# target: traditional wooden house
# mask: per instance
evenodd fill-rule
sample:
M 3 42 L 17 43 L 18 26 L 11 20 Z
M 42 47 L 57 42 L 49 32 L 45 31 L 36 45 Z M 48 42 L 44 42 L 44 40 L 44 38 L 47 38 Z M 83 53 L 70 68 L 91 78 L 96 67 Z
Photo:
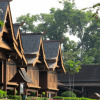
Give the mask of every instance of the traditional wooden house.
M 48 70 L 48 66 L 46 62 L 45 57 L 43 45 L 42 38 L 40 33 L 35 33 L 37 34 L 33 33 L 28 33 L 26 34 L 21 34 L 23 48 L 24 50 L 24 54 L 27 61 L 27 65 L 28 64 L 26 68 L 28 74 L 34 83 L 27 83 L 26 85 L 27 89 L 27 93 L 34 92 L 36 92 L 37 97 L 38 95 L 38 90 L 41 88 L 39 82 L 40 82 L 39 79 L 40 74 L 39 76 L 39 71 L 43 70 L 42 71 Z
M 90 97 L 95 93 L 99 93 L 100 95 L 100 65 L 82 65 L 81 68 L 80 72 L 74 75 L 74 89 L 78 91 L 75 91 L 76 95 L 82 97 L 80 96 Z M 58 74 L 58 78 L 60 81 L 62 83 L 66 86 L 64 87 L 69 87 L 69 80 L 68 79 L 69 75 L 67 74 L 63 75 L 65 74 Z M 64 88 L 60 89 L 62 91 L 65 89 L 62 89 Z M 71 85 L 72 87 L 72 83 L 71 81 Z M 78 92 L 79 91 L 81 92 Z
M 47 71 L 40 71 L 40 85 L 41 87 L 40 92 L 45 92 L 47 97 L 52 97 L 57 95 L 58 88 L 57 87 L 57 73 L 64 73 L 66 72 L 64 67 L 63 64 L 62 56 L 61 51 L 61 46 L 59 41 L 53 41 L 47 40 L 49 41 L 44 41 L 43 44 L 44 48 L 44 52 L 46 56 L 46 60 L 48 65 L 49 65 L 49 70 Z
M 26 63 L 24 57 L 21 52 L 18 46 L 18 42 L 16 40 L 13 26 L 12 21 L 12 17 L 11 15 L 9 1 L 11 0 L 0 0 L 0 10 L 1 8 L 0 17 L 0 21 L 1 19 L 4 23 L 3 27 L 0 27 L 0 88 L 4 90 L 5 91 L 10 90 L 8 89 L 13 89 L 14 91 L 14 95 L 15 93 L 15 91 L 18 86 L 18 84 L 14 82 L 10 82 L 10 81 L 14 76 L 17 72 L 17 67 L 22 65 L 26 65 Z
M 2 10 L 0 13 L 0 18 L 4 23 L 3 27 L 0 27 L 0 64 L 1 68 L 0 73 L 0 88 L 6 91 L 10 89 L 13 89 L 15 94 L 16 87 L 17 88 L 20 95 L 19 88 L 20 90 L 20 82 L 25 82 L 23 95 L 24 94 L 26 94 L 27 96 L 28 93 L 35 92 L 38 97 L 38 92 L 40 89 L 40 93 L 45 92 L 46 92 L 46 96 L 49 95 L 53 94 L 52 96 L 57 94 L 58 89 L 57 88 L 57 72 L 65 72 L 64 65 L 63 67 L 63 62 L 61 52 L 61 48 L 59 42 L 55 41 L 44 41 L 45 50 L 45 54 L 44 51 L 44 50 L 42 38 L 40 33 L 29 34 L 24 34 L 20 35 L 19 25 L 18 24 L 14 24 L 14 26 L 12 22 L 12 17 L 11 15 L 9 1 L 12 1 L 10 0 L 0 0 L 0 9 Z M 46 52 L 46 57 L 45 55 Z M 30 82 L 32 83 L 27 83 Z

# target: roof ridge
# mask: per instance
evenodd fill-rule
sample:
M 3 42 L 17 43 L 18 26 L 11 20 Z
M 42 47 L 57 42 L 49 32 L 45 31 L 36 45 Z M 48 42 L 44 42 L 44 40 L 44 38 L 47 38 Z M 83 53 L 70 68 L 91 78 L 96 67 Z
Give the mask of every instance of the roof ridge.
M 42 33 L 21 33 L 21 35 L 42 35 Z

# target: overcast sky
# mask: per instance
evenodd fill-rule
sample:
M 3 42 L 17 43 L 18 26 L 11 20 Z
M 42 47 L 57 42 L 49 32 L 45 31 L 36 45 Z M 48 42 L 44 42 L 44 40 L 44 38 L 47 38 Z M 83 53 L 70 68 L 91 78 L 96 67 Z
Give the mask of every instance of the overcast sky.
M 24 15 L 28 13 L 33 14 L 48 13 L 49 13 L 49 9 L 53 7 L 56 8 L 62 8 L 62 4 L 58 3 L 60 2 L 57 2 L 61 0 L 13 0 L 10 4 L 11 8 L 12 18 L 13 18 L 13 22 L 15 22 L 17 16 L 18 18 L 20 15 Z M 82 9 L 80 8 L 84 8 L 90 6 L 91 6 L 96 3 L 100 2 L 100 0 L 75 0 L 76 2 L 76 4 L 77 8 Z
M 13 22 L 16 22 L 16 18 L 22 15 L 24 15 L 28 13 L 32 14 L 32 15 L 36 14 L 45 13 L 49 13 L 50 9 L 50 8 L 54 7 L 55 8 L 62 8 L 62 4 L 57 1 L 61 1 L 59 0 L 13 0 L 10 4 L 12 16 Z M 87 7 L 92 6 L 92 5 L 97 3 L 100 2 L 100 0 L 75 0 L 76 4 L 76 6 L 79 10 L 80 9 Z M 71 36 L 70 39 L 78 41 L 79 40 L 75 37 Z

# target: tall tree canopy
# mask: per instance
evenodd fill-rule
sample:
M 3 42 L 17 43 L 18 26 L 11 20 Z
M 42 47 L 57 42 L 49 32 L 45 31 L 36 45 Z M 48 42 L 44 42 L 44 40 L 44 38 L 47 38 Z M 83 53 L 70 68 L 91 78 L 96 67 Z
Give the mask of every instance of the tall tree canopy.
M 48 14 L 42 14 L 33 16 L 33 15 L 31 16 L 28 14 L 24 16 L 19 16 L 21 17 L 17 18 L 17 22 L 25 22 L 25 23 L 22 27 L 22 32 L 36 32 L 36 31 L 40 32 L 44 32 L 44 31 L 46 32 L 45 37 L 45 39 L 48 38 L 52 40 L 60 40 L 64 38 L 65 37 L 64 34 L 68 32 L 73 35 L 77 34 L 78 37 L 82 37 L 80 36 L 82 33 L 84 28 L 87 24 L 89 21 L 89 16 L 88 18 L 87 13 L 83 12 L 80 10 L 76 9 L 74 4 L 72 4 L 69 2 L 65 1 L 63 4 L 63 9 L 58 9 L 52 8 L 50 9 L 50 13 Z M 37 22 L 40 23 L 36 25 L 33 23 Z

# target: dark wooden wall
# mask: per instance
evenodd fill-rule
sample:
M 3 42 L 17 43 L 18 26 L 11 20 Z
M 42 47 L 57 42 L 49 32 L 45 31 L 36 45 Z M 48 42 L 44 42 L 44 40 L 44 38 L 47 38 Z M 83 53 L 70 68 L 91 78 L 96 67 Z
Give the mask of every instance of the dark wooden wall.
M 40 71 L 39 76 L 40 81 L 39 79 L 40 82 L 39 83 L 41 88 L 44 89 L 48 88 L 47 87 L 47 72 L 45 71 Z
M 3 75 L 3 70 L 2 72 L 3 68 L 2 69 L 3 65 L 2 67 L 2 61 L 0 61 L 0 82 L 2 83 L 3 78 L 2 73 Z

